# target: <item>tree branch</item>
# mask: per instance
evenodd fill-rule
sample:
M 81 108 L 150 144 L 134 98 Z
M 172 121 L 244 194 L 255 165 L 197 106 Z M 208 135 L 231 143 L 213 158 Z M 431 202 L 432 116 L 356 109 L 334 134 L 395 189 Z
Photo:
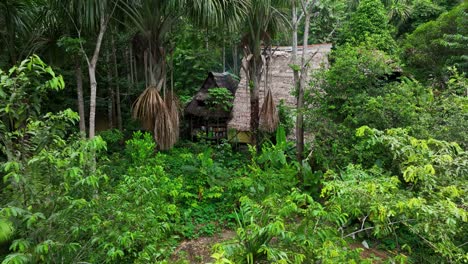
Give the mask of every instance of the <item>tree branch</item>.
M 99 58 L 99 54 L 103 38 L 106 31 L 107 25 L 106 19 L 102 16 L 100 19 L 100 28 L 97 40 L 96 41 L 96 46 L 94 50 L 93 56 L 91 60 L 91 66 L 94 67 L 96 66 L 98 58 Z
M 90 63 L 89 58 L 87 55 L 82 42 L 81 39 L 81 29 L 79 28 L 78 27 L 75 21 L 68 10 L 68 9 L 62 6 L 66 14 L 67 14 L 71 21 L 74 27 L 77 32 L 78 35 L 81 52 L 83 54 L 88 65 L 89 67 Z
M 115 1 L 114 7 L 113 7 L 111 12 L 106 18 L 103 14 L 100 19 L 100 28 L 97 40 L 96 41 L 96 45 L 93 56 L 91 60 L 91 64 L 94 68 L 96 66 L 102 42 L 104 35 L 107 29 L 108 24 L 116 9 L 118 1 Z
M 363 226 L 362 224 L 361 229 L 358 230 L 341 237 L 344 238 L 349 237 L 361 232 L 374 229 L 376 227 L 374 226 L 372 227 L 362 228 Z M 391 222 L 387 225 L 393 225 L 397 224 L 402 223 L 406 225 L 405 223 L 409 221 L 414 221 L 414 219 L 408 219 L 410 220 L 406 220 Z
M 468 244 L 468 240 L 467 242 L 461 244 L 457 246 L 459 248 L 467 244 Z
M 311 60 L 315 57 L 318 52 L 318 50 L 316 51 L 312 54 L 310 58 L 307 58 L 309 59 L 305 62 L 304 66 L 309 64 Z M 303 47 L 303 51 L 304 53 L 304 49 Z

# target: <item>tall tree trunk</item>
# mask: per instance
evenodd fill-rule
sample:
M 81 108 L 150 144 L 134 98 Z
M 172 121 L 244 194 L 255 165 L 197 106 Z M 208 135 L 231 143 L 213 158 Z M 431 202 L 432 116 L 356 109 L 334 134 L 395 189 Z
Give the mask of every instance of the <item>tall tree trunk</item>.
M 145 87 L 147 87 L 149 83 L 148 80 L 148 70 L 149 72 L 148 65 L 148 52 L 146 49 L 143 54 L 144 58 L 143 57 L 144 61 L 144 65 L 145 79 Z
M 299 23 L 297 15 L 297 9 L 296 0 L 292 0 L 292 27 L 293 31 L 292 44 L 292 51 L 291 64 L 296 65 L 297 65 L 297 59 L 298 39 L 298 23 Z M 294 86 L 296 90 L 298 88 L 299 76 L 299 71 L 297 67 L 293 67 Z
M 94 138 L 95 134 L 95 126 L 96 106 L 96 98 L 97 84 L 94 66 L 90 65 L 89 64 L 88 68 L 90 83 L 90 103 L 89 124 L 89 138 Z
M 133 59 L 133 49 L 131 45 L 130 44 L 129 52 L 129 56 L 130 72 L 130 82 L 128 83 L 134 84 L 134 75 L 133 73 L 134 69 L 133 64 L 134 66 Z
M 204 37 L 205 45 L 206 50 L 209 50 L 209 32 L 207 27 L 205 34 L 205 39 Z
M 234 73 L 236 74 L 240 74 L 240 72 L 238 64 L 238 49 L 237 45 L 234 45 L 232 49 L 233 49 L 232 54 L 233 52 L 233 61 Z
M 298 162 L 302 163 L 303 158 L 304 146 L 304 118 L 303 113 L 304 109 L 304 91 L 306 83 L 308 68 L 306 60 L 307 52 L 310 18 L 310 14 L 307 3 L 302 2 L 303 9 L 305 16 L 304 34 L 303 45 L 301 63 L 301 70 L 299 84 L 297 106 L 296 133 L 297 147 L 297 158 Z
M 83 92 L 83 79 L 81 65 L 81 64 L 78 58 L 75 65 L 75 72 L 77 87 L 77 96 L 78 110 L 80 118 L 79 124 L 80 130 L 80 132 L 85 138 L 86 134 L 86 123 L 85 110 Z
M 135 55 L 134 56 L 133 45 L 131 48 L 132 53 L 131 51 L 131 56 L 133 63 L 133 82 L 132 84 L 138 83 L 139 79 L 138 78 L 138 74 L 137 59 Z
M 162 66 L 162 71 L 163 87 L 163 96 L 166 100 L 166 92 L 167 80 L 166 82 L 167 74 L 167 63 L 165 59 L 161 62 Z M 166 58 L 165 53 L 162 57 L 162 58 Z
M 122 119 L 121 112 L 120 93 L 120 89 L 119 76 L 117 62 L 117 50 L 116 48 L 114 36 L 112 34 L 112 40 L 111 38 L 112 46 L 112 57 L 114 69 L 115 87 L 115 95 L 114 100 L 115 98 L 115 103 L 117 122 L 117 126 L 119 130 L 122 130 Z
M 172 51 L 171 54 L 170 68 L 171 70 L 170 80 L 171 88 L 171 94 L 174 95 L 174 51 Z
M 96 43 L 95 49 L 91 61 L 88 61 L 88 68 L 91 88 L 90 99 L 89 135 L 89 138 L 95 138 L 95 127 L 96 105 L 96 100 L 97 86 L 96 75 L 95 73 L 100 51 L 103 38 L 107 28 L 107 24 L 106 20 L 103 15 L 100 20 L 100 30 L 97 38 Z
M 223 68 L 223 72 L 226 72 L 226 50 L 224 36 L 223 34 L 223 39 L 222 54 Z
M 250 73 L 251 81 L 248 86 L 252 85 L 252 87 L 248 87 L 250 92 L 250 104 L 251 108 L 250 125 L 251 132 L 253 133 L 252 140 L 253 138 L 253 143 L 259 150 L 260 145 L 259 138 L 259 109 L 260 111 L 259 102 L 259 93 L 261 82 L 261 62 L 260 62 L 256 61 L 256 58 L 252 58 L 253 64 L 250 68 Z M 260 60 L 261 61 L 261 57 Z
M 110 68 L 111 66 L 110 55 L 108 50 L 106 53 L 106 62 L 108 66 L 107 72 L 108 78 L 108 103 L 108 124 L 110 129 L 114 129 L 114 93 L 113 86 L 112 81 L 113 83 L 113 76 L 112 71 Z

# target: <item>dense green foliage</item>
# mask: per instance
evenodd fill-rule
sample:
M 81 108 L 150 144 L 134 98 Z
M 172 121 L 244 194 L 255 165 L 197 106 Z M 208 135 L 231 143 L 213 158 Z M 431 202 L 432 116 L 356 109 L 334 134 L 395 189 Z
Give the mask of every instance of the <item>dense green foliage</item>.
M 306 90 L 304 116 L 307 134 L 306 160 L 296 161 L 294 142 L 288 141 L 293 131 L 295 111 L 281 103 L 278 107 L 280 123 L 274 140 L 265 138 L 263 146 L 233 146 L 225 140 L 217 144 L 182 141 L 171 150 L 158 151 L 152 134 L 137 130 L 130 118 L 131 103 L 147 83 L 148 51 L 164 55 L 153 60 L 165 62 L 153 69 L 166 76 L 165 91 L 173 91 L 184 102 L 190 100 L 210 71 L 228 71 L 239 74 L 243 46 L 260 47 L 267 42 L 288 43 L 289 1 L 274 1 L 274 6 L 268 1 L 143 1 L 146 6 L 157 5 L 159 11 L 172 20 L 155 21 L 152 11 L 139 4 L 131 8 L 126 1 L 65 1 L 0 0 L 0 236 L 0 260 L 2 264 L 43 263 L 190 263 L 179 250 L 183 243 L 230 232 L 232 236 L 205 246 L 212 247 L 211 259 L 196 251 L 199 263 L 468 263 L 468 153 L 468 85 L 466 61 L 467 39 L 467 4 L 452 0 L 408 0 L 314 1 L 310 42 L 333 41 L 328 67 L 313 71 L 309 86 Z M 79 115 L 67 107 L 76 108 L 75 90 L 84 74 L 85 53 L 92 53 L 96 31 L 103 15 L 109 18 L 109 31 L 104 35 L 102 60 L 97 69 L 98 92 L 97 108 L 117 116 L 117 104 L 121 102 L 123 129 L 109 129 L 87 140 L 77 130 Z M 210 89 L 206 105 L 212 109 L 232 109 L 232 93 L 225 88 Z M 162 41 L 156 52 L 149 50 L 149 35 Z M 88 105 L 88 81 L 84 80 L 84 105 Z M 260 52 L 254 65 L 259 66 L 264 58 Z M 264 17 L 245 17 L 254 11 Z
M 396 44 L 391 34 L 387 16 L 384 6 L 381 1 L 375 0 L 361 0 L 356 11 L 351 14 L 350 18 L 341 30 L 340 39 L 337 43 L 345 43 L 358 44 L 365 42 L 369 39 L 372 39 L 378 49 L 388 52 L 394 53 L 396 49 Z
M 466 26 L 468 19 L 468 3 L 464 3 L 451 10 L 451 11 L 443 14 L 436 20 L 428 22 L 418 27 L 406 40 L 404 49 L 406 62 L 413 72 L 422 78 L 438 82 L 443 84 L 446 78 L 448 66 L 455 66 L 460 70 L 465 72 L 468 68 L 468 62 L 466 56 L 466 51 L 468 44 L 468 31 Z
M 208 92 L 207 105 L 212 109 L 220 108 L 225 111 L 230 111 L 233 105 L 232 102 L 234 98 L 232 94 L 228 89 L 223 87 L 218 87 L 220 88 L 216 88 L 208 90 Z

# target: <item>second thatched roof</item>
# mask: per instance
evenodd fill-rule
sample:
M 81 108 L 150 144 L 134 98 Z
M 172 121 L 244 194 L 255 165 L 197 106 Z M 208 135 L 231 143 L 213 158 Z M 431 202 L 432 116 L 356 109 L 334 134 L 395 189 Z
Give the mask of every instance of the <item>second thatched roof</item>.
M 206 105 L 206 101 L 209 95 L 208 91 L 212 88 L 225 88 L 229 90 L 233 95 L 235 94 L 238 86 L 238 81 L 234 79 L 232 75 L 228 73 L 221 73 L 209 72 L 208 76 L 199 90 L 190 103 L 186 106 L 185 111 L 186 114 L 200 117 L 209 118 L 228 118 L 232 115 L 230 111 L 226 111 L 221 108 L 213 109 Z
M 269 68 L 270 74 L 269 81 L 269 85 L 276 105 L 278 105 L 280 100 L 284 100 L 286 106 L 296 108 L 296 98 L 291 94 L 294 88 L 293 79 L 293 70 L 290 68 L 292 51 L 292 47 L 277 47 L 273 53 Z M 244 132 L 250 131 L 250 98 L 249 91 L 246 86 L 246 80 L 245 73 L 241 71 L 241 80 L 235 94 L 234 104 L 232 111 L 232 118 L 228 124 L 228 129 L 232 129 Z M 332 44 L 318 44 L 308 46 L 307 55 L 311 56 L 316 53 L 310 63 L 310 70 L 318 69 L 323 64 L 328 65 L 327 55 L 330 53 Z M 263 103 L 266 93 L 263 74 L 259 92 L 260 94 L 260 107 Z M 302 56 L 302 47 L 298 48 L 298 57 Z

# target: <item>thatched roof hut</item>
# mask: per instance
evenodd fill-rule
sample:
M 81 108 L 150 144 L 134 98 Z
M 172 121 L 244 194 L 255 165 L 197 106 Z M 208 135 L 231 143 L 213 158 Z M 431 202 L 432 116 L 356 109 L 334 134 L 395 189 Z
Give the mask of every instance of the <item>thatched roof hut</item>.
M 292 51 L 292 47 L 279 47 L 273 49 L 273 53 L 271 59 L 269 69 L 269 84 L 275 102 L 277 106 L 280 100 L 284 100 L 286 105 L 292 107 L 296 106 L 296 99 L 292 94 L 294 88 L 293 79 L 293 70 L 290 68 Z M 245 73 L 241 71 L 241 80 L 238 89 L 236 90 L 231 120 L 228 123 L 228 131 L 237 131 L 231 135 L 238 137 L 244 132 L 250 131 L 250 97 Z M 310 70 L 317 69 L 323 64 L 328 65 L 327 55 L 330 53 L 332 45 L 330 44 L 309 45 L 307 51 L 309 56 L 315 54 L 310 63 Z M 266 94 L 265 84 L 264 82 L 265 74 L 263 74 L 260 89 L 260 105 L 262 105 Z M 242 142 L 246 142 L 248 137 L 244 135 L 236 140 Z M 302 47 L 298 47 L 298 58 L 302 57 Z
M 227 123 L 231 116 L 231 109 L 224 106 L 211 107 L 206 103 L 209 96 L 209 90 L 215 88 L 225 88 L 230 91 L 233 95 L 235 94 L 238 86 L 238 81 L 234 79 L 232 75 L 228 73 L 220 73 L 210 72 L 199 90 L 190 103 L 185 107 L 185 115 L 189 121 L 190 129 L 190 134 L 194 136 L 200 133 L 205 133 L 207 138 L 219 139 L 227 137 Z
M 229 118 L 231 113 L 222 109 L 214 109 L 207 107 L 206 102 L 209 95 L 208 91 L 212 88 L 226 88 L 234 95 L 237 89 L 238 83 L 230 74 L 226 73 L 220 73 L 210 72 L 204 82 L 201 88 L 193 98 L 191 102 L 186 106 L 185 111 L 186 115 L 191 115 L 199 117 L 210 118 Z

